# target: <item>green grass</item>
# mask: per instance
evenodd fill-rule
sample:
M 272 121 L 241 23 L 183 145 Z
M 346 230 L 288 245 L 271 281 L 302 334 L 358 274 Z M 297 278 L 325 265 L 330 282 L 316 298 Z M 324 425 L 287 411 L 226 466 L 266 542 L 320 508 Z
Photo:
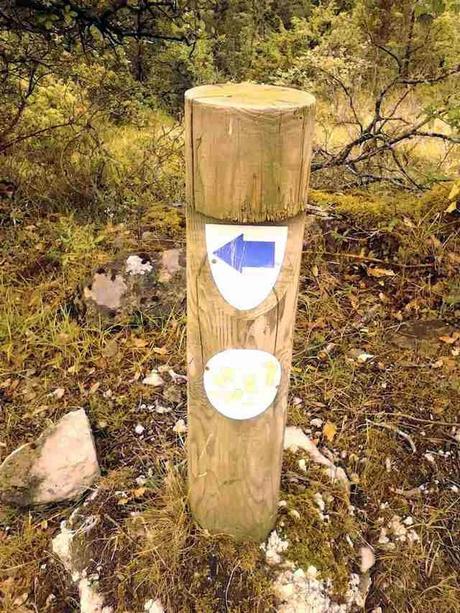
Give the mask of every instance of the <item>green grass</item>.
M 428 343 L 429 351 L 400 347 L 392 341 L 400 322 L 440 318 L 458 329 L 460 318 L 459 305 L 449 297 L 458 280 L 459 235 L 457 214 L 446 214 L 448 186 L 418 198 L 404 194 L 382 195 L 362 193 L 353 195 L 312 193 L 311 203 L 327 209 L 330 219 L 317 217 L 307 232 L 301 279 L 290 395 L 302 399 L 302 405 L 291 403 L 287 423 L 309 429 L 313 416 L 334 423 L 338 429 L 332 441 L 313 431 L 319 445 L 327 447 L 352 480 L 353 516 L 341 491 L 307 461 L 308 474 L 298 472 L 297 457 L 287 452 L 283 468 L 282 495 L 288 507 L 280 511 L 278 528 L 290 543 L 286 557 L 305 567 L 313 563 L 332 583 L 337 596 L 343 595 L 349 574 L 359 568 L 358 546 L 367 541 L 375 546 L 377 556 L 368 603 L 392 612 L 459 611 L 458 480 L 458 444 L 453 437 L 453 424 L 457 424 L 460 380 L 457 346 L 435 339 Z M 122 225 L 99 213 L 90 223 L 82 212 L 23 208 L 20 223 L 4 222 L 0 287 L 0 329 L 1 457 L 42 431 L 45 426 L 76 406 L 85 406 L 93 427 L 103 475 L 100 497 L 89 508 L 102 518 L 95 541 L 102 590 L 116 611 L 142 610 L 145 600 L 158 597 L 172 611 L 273 611 L 272 576 L 256 543 L 235 544 L 227 537 L 212 537 L 192 523 L 185 496 L 185 454 L 183 440 L 171 430 L 176 420 L 185 416 L 185 389 L 179 389 L 179 403 L 163 400 L 161 391 L 148 389 L 138 381 L 152 366 L 167 363 L 177 372 L 185 372 L 185 312 L 179 307 L 162 319 L 148 309 L 114 325 L 86 318 L 79 303 L 83 285 L 95 269 L 126 254 L 184 245 L 184 212 L 161 203 L 151 207 L 126 207 Z M 49 555 L 49 542 L 76 505 L 59 505 L 24 513 L 10 509 L 0 510 L 0 588 L 3 610 L 11 612 L 26 592 L 28 606 L 42 612 L 49 594 L 54 593 L 56 611 L 72 610 L 76 601 L 61 565 Z M 398 545 L 394 551 L 384 551 L 377 543 L 381 525 L 395 514 L 413 516 L 420 543 Z M 165 415 L 140 414 L 138 404 L 156 399 L 174 409 Z M 319 491 L 327 501 L 330 523 L 320 522 L 313 496 Z M 409 499 L 400 493 L 426 484 L 424 495 Z M 442 449 L 453 453 L 429 463 L 424 454 Z M 133 431 L 139 421 L 148 427 L 148 436 L 141 438 Z M 363 364 L 356 359 L 356 349 L 376 356 Z M 144 491 L 140 491 L 135 478 L 150 471 Z M 375 267 L 395 272 L 394 276 L 372 276 Z M 51 393 L 60 386 L 66 391 L 60 400 Z M 412 438 L 415 452 L 397 429 Z M 300 515 L 300 520 L 288 512 L 294 508 Z

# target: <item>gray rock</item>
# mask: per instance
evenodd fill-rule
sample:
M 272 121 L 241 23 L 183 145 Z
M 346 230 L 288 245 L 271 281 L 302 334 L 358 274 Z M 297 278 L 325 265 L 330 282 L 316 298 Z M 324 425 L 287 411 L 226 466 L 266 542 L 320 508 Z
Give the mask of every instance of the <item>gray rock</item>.
M 419 320 L 402 323 L 398 330 L 390 337 L 390 341 L 395 345 L 401 349 L 416 351 L 421 354 L 428 357 L 437 355 L 442 344 L 439 337 L 444 336 L 450 336 L 456 329 L 444 321 L 439 319 L 431 320 Z
M 84 287 L 84 297 L 87 301 L 91 301 L 96 305 L 110 311 L 119 309 L 122 304 L 122 299 L 127 290 L 127 286 L 123 278 L 120 274 L 112 275 L 108 275 L 104 272 L 99 273 L 95 272 L 91 286 Z
M 66 414 L 60 421 L 46 430 L 35 442 L 23 445 L 10 454 L 0 466 L 0 501 L 22 507 L 45 504 L 74 499 L 91 487 L 100 474 L 96 451 L 88 419 L 83 408 Z
M 105 320 L 111 322 L 124 322 L 137 313 L 144 313 L 154 318 L 168 316 L 173 308 L 182 308 L 185 301 L 185 264 L 183 250 L 173 249 L 150 254 L 134 254 L 98 269 L 83 289 L 82 299 L 87 320 Z

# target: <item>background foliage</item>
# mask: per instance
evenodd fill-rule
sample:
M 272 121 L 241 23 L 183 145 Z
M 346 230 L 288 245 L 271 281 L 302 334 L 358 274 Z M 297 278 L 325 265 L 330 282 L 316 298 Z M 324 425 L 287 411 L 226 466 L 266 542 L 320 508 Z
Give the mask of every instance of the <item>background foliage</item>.
M 460 117 L 458 78 L 460 68 L 459 3 L 451 0 L 359 0 L 342 2 L 218 0 L 181 2 L 141 0 L 127 1 L 7 1 L 0 10 L 0 105 L 0 178 L 14 183 L 24 195 L 49 202 L 74 201 L 105 204 L 110 200 L 109 210 L 132 198 L 144 200 L 147 186 L 154 184 L 159 196 L 181 201 L 181 163 L 174 187 L 161 185 L 162 170 L 158 158 L 179 154 L 182 105 L 184 90 L 197 84 L 231 80 L 248 80 L 292 86 L 313 91 L 319 101 L 313 181 L 323 187 L 354 187 L 374 183 L 417 190 L 454 177 L 458 160 L 455 155 Z

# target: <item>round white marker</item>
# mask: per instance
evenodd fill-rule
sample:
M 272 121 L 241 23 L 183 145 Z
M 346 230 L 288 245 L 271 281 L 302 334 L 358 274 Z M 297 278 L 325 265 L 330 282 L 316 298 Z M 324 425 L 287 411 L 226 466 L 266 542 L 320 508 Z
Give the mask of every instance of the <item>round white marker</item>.
M 249 419 L 263 413 L 273 402 L 277 393 L 281 377 L 281 366 L 276 357 L 265 351 L 250 349 L 228 349 L 214 355 L 207 363 L 203 377 L 205 391 L 210 402 L 218 412 L 229 418 L 239 420 Z

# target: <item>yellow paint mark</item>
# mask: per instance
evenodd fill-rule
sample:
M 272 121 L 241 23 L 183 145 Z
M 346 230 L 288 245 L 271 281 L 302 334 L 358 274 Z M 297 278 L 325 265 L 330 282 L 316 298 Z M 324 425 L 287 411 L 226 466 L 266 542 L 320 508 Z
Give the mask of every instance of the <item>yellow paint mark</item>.
M 240 388 L 227 392 L 226 392 L 224 397 L 226 402 L 236 402 L 241 401 L 244 396 L 244 391 Z
M 266 384 L 270 386 L 273 386 L 275 382 L 275 376 L 277 372 L 277 365 L 273 362 L 268 360 L 265 364 L 266 374 Z
M 253 393 L 256 391 L 257 387 L 256 382 L 256 378 L 254 374 L 249 374 L 245 377 L 244 382 L 244 389 L 246 393 Z
M 235 375 L 235 370 L 230 367 L 223 367 L 214 375 L 213 380 L 214 384 L 219 387 L 223 387 L 232 383 L 234 379 Z

